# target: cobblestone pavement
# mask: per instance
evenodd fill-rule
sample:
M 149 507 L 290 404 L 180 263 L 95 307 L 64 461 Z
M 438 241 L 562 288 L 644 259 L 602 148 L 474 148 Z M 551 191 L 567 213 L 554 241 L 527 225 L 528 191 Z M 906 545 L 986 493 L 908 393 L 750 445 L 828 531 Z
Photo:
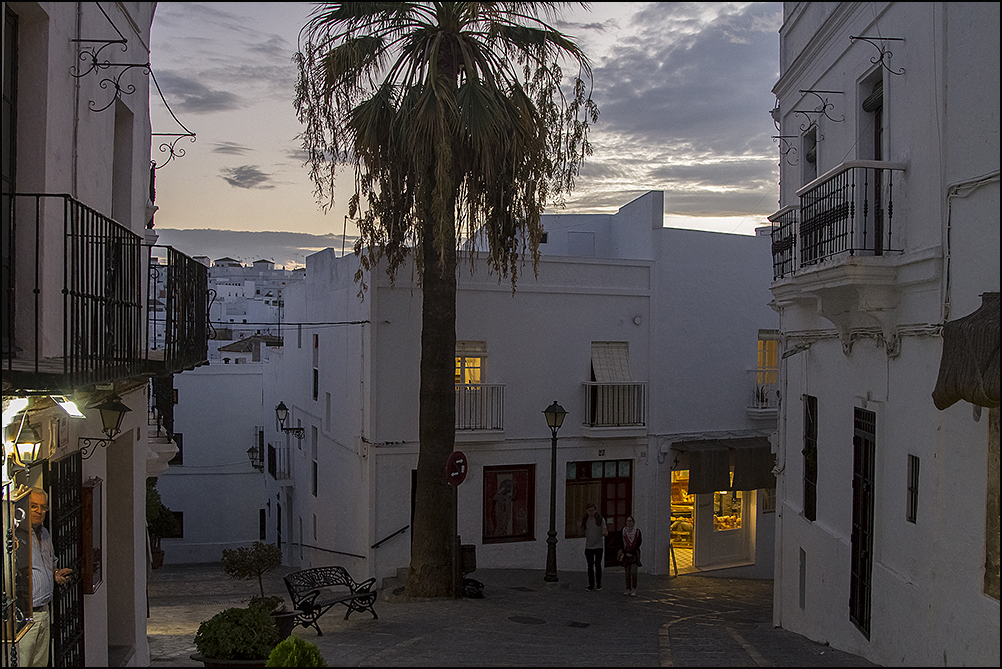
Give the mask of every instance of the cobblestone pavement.
M 603 591 L 587 592 L 585 573 L 561 572 L 558 583 L 544 583 L 542 570 L 479 570 L 472 575 L 485 584 L 483 599 L 411 600 L 401 596 L 401 585 L 389 583 L 375 607 L 380 618 L 357 612 L 346 622 L 338 606 L 319 620 L 325 635 L 300 627 L 293 633 L 316 644 L 329 666 L 717 666 L 846 667 L 878 666 L 865 660 L 772 626 L 772 584 L 770 580 L 718 578 L 693 573 L 674 577 L 639 574 L 639 593 L 634 597 L 623 595 L 622 569 L 606 569 Z M 228 606 L 240 606 L 259 591 L 256 582 L 229 579 L 219 564 L 166 566 L 153 572 L 149 587 L 150 616 L 147 623 L 152 667 L 202 666 L 190 658 L 198 625 Z M 281 579 L 288 567 L 266 575 L 265 594 L 289 598 Z

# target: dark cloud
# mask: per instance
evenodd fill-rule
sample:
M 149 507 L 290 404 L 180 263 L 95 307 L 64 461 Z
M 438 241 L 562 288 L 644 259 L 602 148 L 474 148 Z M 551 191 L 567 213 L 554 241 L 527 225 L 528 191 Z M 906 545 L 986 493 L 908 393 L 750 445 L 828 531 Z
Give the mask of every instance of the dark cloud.
M 255 188 L 262 189 L 269 189 L 274 187 L 271 176 L 260 171 L 256 165 L 245 165 L 241 166 L 221 169 L 222 178 L 234 187 L 249 189 Z
M 169 106 L 177 113 L 209 113 L 231 111 L 242 107 L 245 103 L 240 96 L 225 90 L 216 90 L 208 87 L 200 81 L 169 70 L 163 71 L 157 70 L 157 80 Z
M 253 149 L 233 142 L 221 141 L 222 142 L 217 142 L 211 152 L 232 155 L 243 155 L 249 152 L 253 151 Z
M 315 234 L 279 231 L 230 231 L 214 229 L 171 229 L 158 227 L 154 230 L 159 234 L 158 245 L 172 247 L 191 257 L 204 256 L 214 259 L 228 256 L 247 264 L 262 258 L 272 260 L 277 265 L 304 264 L 306 256 L 326 248 L 334 248 L 340 256 L 343 247 L 350 256 L 356 236 L 349 234 L 342 240 L 341 231 L 329 234 Z

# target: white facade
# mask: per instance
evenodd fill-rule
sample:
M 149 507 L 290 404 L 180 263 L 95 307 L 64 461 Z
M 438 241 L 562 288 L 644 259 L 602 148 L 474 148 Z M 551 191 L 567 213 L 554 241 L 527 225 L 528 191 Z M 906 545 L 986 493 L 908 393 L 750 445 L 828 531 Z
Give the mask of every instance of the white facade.
M 995 3 L 785 3 L 776 121 L 784 139 L 780 211 L 773 215 L 774 281 L 771 288 L 781 323 L 780 416 L 778 454 L 778 500 L 774 618 L 780 626 L 886 666 L 996 665 L 999 657 L 998 542 L 998 378 L 995 372 L 995 397 L 984 412 L 963 400 L 940 412 L 931 399 L 943 355 L 942 327 L 979 309 L 983 294 L 999 292 L 999 5 Z M 998 313 L 995 301 L 994 348 L 998 357 Z
M 260 511 L 265 508 L 265 491 L 260 472 L 253 468 L 247 451 L 258 444 L 263 429 L 262 384 L 264 361 L 233 365 L 216 361 L 174 378 L 178 401 L 174 411 L 174 428 L 180 451 L 156 483 L 164 504 L 172 511 L 183 514 L 183 537 L 162 540 L 165 564 L 218 562 L 223 549 L 241 547 L 260 539 Z M 212 501 L 206 504 L 208 494 Z
M 197 319 L 184 321 L 195 329 L 171 336 L 178 347 L 170 354 L 148 349 L 147 274 L 152 234 L 151 170 L 150 73 L 142 67 L 120 67 L 121 63 L 148 63 L 151 25 L 156 3 L 107 3 L 5 2 L 3 49 L 3 256 L 3 392 L 5 443 L 3 499 L 4 534 L 9 538 L 12 505 L 23 504 L 22 486 L 46 487 L 51 507 L 47 518 L 61 566 L 73 569 L 69 583 L 55 590 L 54 666 L 148 666 L 146 581 L 149 567 L 145 515 L 145 479 L 161 471 L 174 446 L 149 425 L 148 387 L 151 376 L 163 376 L 205 362 L 204 327 L 197 336 Z M 37 462 L 20 468 L 7 457 L 8 441 L 23 421 L 35 427 L 42 438 Z M 105 435 L 96 405 L 116 397 L 128 408 L 118 433 Z M 32 602 L 23 582 L 8 571 L 13 556 L 4 551 L 4 602 Z M 205 305 L 204 271 L 201 279 L 170 287 L 190 305 Z M 12 661 L 11 635 L 21 631 L 12 614 L 3 626 L 3 665 Z M 62 396 L 74 401 L 85 417 L 72 418 L 51 399 Z M 175 329 L 182 313 L 179 309 L 169 315 Z M 192 259 L 176 254 L 177 268 Z
M 479 568 L 543 568 L 549 515 L 551 439 L 542 411 L 556 399 L 569 413 L 558 434 L 556 515 L 558 570 L 584 571 L 583 539 L 566 536 L 580 519 L 566 510 L 585 503 L 581 495 L 603 498 L 601 483 L 623 484 L 605 516 L 632 514 L 645 534 L 644 569 L 658 574 L 669 571 L 671 470 L 678 460 L 671 446 L 675 441 L 771 435 L 776 417 L 750 410 L 759 329 L 777 328 L 776 314 L 768 307 L 768 238 L 662 228 L 664 194 L 652 191 L 610 215 L 557 215 L 544 217 L 546 236 L 537 280 L 526 266 L 513 295 L 510 282 L 460 263 L 457 305 L 457 359 L 472 359 L 459 378 L 456 447 L 469 458 L 468 478 L 458 488 L 461 543 L 475 545 Z M 361 300 L 354 278 L 358 260 L 329 249 L 308 257 L 306 281 L 287 292 L 288 323 L 312 323 L 286 335 L 284 351 L 265 367 L 265 408 L 284 402 L 291 410 L 288 425 L 305 428 L 301 441 L 268 425 L 265 479 L 269 488 L 268 538 L 281 541 L 290 565 L 343 564 L 351 573 L 385 577 L 408 565 L 412 475 L 417 463 L 421 300 L 409 269 L 403 269 L 392 286 L 379 267 L 366 277 L 369 288 Z M 745 574 L 772 574 L 772 514 L 760 514 L 755 491 L 746 494 L 745 525 L 737 546 L 719 546 L 708 518 L 702 543 L 704 567 L 743 564 Z M 505 506 L 492 491 L 510 473 L 517 502 Z M 616 394 L 630 408 L 591 408 L 592 397 L 610 399 Z

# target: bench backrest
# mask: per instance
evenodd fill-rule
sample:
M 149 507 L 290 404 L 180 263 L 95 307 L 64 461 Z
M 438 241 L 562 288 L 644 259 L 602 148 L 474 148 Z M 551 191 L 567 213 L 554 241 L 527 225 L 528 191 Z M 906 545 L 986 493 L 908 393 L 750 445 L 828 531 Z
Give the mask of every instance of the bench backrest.
M 353 591 L 357 589 L 358 585 L 342 566 L 325 566 L 312 568 L 291 573 L 285 576 L 284 579 L 291 593 L 297 594 L 327 587 L 343 586 Z

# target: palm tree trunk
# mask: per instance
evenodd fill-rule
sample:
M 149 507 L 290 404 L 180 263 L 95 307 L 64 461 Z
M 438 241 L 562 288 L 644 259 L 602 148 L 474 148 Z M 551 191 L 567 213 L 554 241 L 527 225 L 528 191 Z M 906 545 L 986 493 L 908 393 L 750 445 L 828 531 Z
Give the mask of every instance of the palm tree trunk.
M 421 246 L 425 265 L 423 277 L 419 432 L 420 446 L 417 473 L 411 564 L 406 587 L 407 596 L 420 597 L 455 597 L 454 557 L 457 531 L 455 490 L 446 484 L 444 472 L 448 457 L 454 451 L 455 433 L 456 250 L 454 219 L 440 228 L 449 239 L 434 240 L 434 221 L 427 220 Z M 450 218 L 454 218 L 454 207 L 450 207 Z

